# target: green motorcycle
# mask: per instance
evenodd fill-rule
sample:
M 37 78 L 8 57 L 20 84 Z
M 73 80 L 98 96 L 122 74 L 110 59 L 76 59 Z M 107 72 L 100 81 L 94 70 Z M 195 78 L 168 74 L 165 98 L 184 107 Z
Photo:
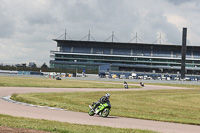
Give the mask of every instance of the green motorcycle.
M 90 111 L 89 109 L 89 114 L 90 116 L 94 116 L 96 114 L 97 115 L 101 115 L 103 117 L 107 117 L 109 115 L 111 108 L 111 104 L 110 103 L 106 103 L 102 104 L 100 102 L 100 104 L 94 111 L 93 108 L 94 108 L 96 104 L 94 101 L 91 107 L 89 104 Z

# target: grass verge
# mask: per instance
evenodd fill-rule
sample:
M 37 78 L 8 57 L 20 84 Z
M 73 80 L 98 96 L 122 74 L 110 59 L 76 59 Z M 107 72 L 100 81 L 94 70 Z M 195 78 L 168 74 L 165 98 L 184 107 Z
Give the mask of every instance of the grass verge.
M 103 133 L 107 132 L 114 133 L 156 133 L 156 132 L 145 130 L 134 129 L 130 129 L 114 128 L 108 127 L 94 126 L 84 125 L 76 124 L 72 124 L 61 122 L 44 120 L 34 119 L 19 117 L 15 117 L 7 115 L 4 115 L 0 114 L 0 126 L 12 127 L 19 128 L 25 128 L 39 130 L 51 132 L 62 133 Z
M 148 85 L 153 85 L 166 86 L 180 87 L 188 88 L 197 89 L 199 89 L 200 87 L 200 85 L 184 84 L 167 84 L 155 83 L 157 84 L 153 83 L 148 83 Z M 192 81 L 190 82 L 194 82 L 196 81 Z
M 4 76 L 0 76 L 0 87 L 37 87 L 56 88 L 124 88 L 123 83 L 119 81 L 93 81 L 81 80 L 77 79 L 77 80 L 68 79 L 58 80 L 46 78 L 26 77 L 14 77 Z M 184 84 L 163 84 L 155 83 L 157 84 L 151 83 L 145 83 L 145 85 L 154 85 L 169 86 L 180 87 L 197 89 L 200 88 L 200 85 Z M 131 81 L 128 82 L 129 86 L 129 88 L 141 88 L 140 86 L 130 85 L 131 84 L 139 84 L 138 82 L 134 82 L 134 79 L 133 82 Z
M 154 120 L 180 123 L 200 125 L 200 89 L 190 89 L 188 90 L 162 90 L 128 91 L 110 91 L 111 96 L 110 100 L 112 105 L 112 109 L 110 115 L 127 117 L 134 118 Z M 56 107 L 74 111 L 88 112 L 88 105 L 96 101 L 107 92 L 75 92 L 73 93 L 37 93 L 13 95 L 12 99 L 19 101 L 23 101 L 35 104 L 46 106 Z
M 0 87 L 39 87 L 56 88 L 124 88 L 123 83 L 107 82 L 94 81 L 78 80 L 74 80 L 68 79 L 58 80 L 46 78 L 42 78 L 26 77 L 5 77 L 7 76 L 1 77 L 0 75 Z M 131 85 L 130 84 L 129 88 L 140 88 L 142 87 Z

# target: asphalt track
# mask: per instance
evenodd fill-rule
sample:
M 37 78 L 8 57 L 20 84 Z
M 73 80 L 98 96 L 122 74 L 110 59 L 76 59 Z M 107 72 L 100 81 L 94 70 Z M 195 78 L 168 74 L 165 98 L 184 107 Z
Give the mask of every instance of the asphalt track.
M 108 118 L 104 118 L 97 116 L 90 117 L 87 113 L 76 112 L 63 110 L 51 109 L 35 107 L 30 106 L 26 106 L 2 100 L 0 100 L 0 114 L 5 114 L 15 116 L 23 117 L 40 119 L 44 119 L 70 123 L 81 124 L 96 125 L 113 127 L 120 128 L 144 129 L 165 133 L 200 133 L 200 126 L 183 124 L 172 123 L 147 120 L 143 120 L 130 118 L 119 117 L 113 116 L 109 116 Z M 188 89 L 186 88 L 172 87 L 158 86 L 148 85 L 144 87 L 146 88 L 140 89 L 105 89 L 97 89 L 75 88 L 42 88 L 24 87 L 18 88 L 20 87 L 0 87 L 0 97 L 6 96 L 10 95 L 14 93 L 21 93 L 42 92 L 73 92 L 88 91 L 86 92 L 93 91 L 113 91 L 120 90 L 124 91 L 145 90 L 168 89 Z

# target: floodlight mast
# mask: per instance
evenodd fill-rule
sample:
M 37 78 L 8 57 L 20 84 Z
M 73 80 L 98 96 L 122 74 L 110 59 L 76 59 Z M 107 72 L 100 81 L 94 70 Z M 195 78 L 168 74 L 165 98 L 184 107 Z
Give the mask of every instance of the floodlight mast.
M 182 47 L 181 52 L 182 56 L 180 57 L 182 57 L 181 62 L 181 79 L 184 79 L 185 77 L 186 69 L 185 68 L 185 64 L 186 52 L 187 48 L 186 48 L 187 34 L 187 28 L 183 28 L 182 39 Z

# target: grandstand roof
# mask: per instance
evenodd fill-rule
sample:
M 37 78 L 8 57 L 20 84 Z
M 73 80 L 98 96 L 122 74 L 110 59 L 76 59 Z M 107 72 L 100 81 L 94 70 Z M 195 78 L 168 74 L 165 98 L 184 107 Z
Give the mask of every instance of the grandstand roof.
M 170 47 L 168 46 L 173 47 L 180 47 L 183 45 L 179 44 L 162 44 L 146 43 L 135 43 L 119 42 L 109 42 L 93 41 L 89 41 L 73 40 L 62 40 L 52 39 L 55 41 L 59 43 L 58 46 L 69 45 L 79 46 L 83 46 L 84 43 L 84 46 L 95 46 L 110 47 L 125 47 L 138 46 L 138 45 L 142 46 L 146 45 L 144 46 L 158 46 L 167 47 L 165 46 Z M 187 48 L 191 48 L 189 47 L 194 48 L 192 47 L 196 48 L 200 48 L 200 46 L 197 46 L 187 45 Z

